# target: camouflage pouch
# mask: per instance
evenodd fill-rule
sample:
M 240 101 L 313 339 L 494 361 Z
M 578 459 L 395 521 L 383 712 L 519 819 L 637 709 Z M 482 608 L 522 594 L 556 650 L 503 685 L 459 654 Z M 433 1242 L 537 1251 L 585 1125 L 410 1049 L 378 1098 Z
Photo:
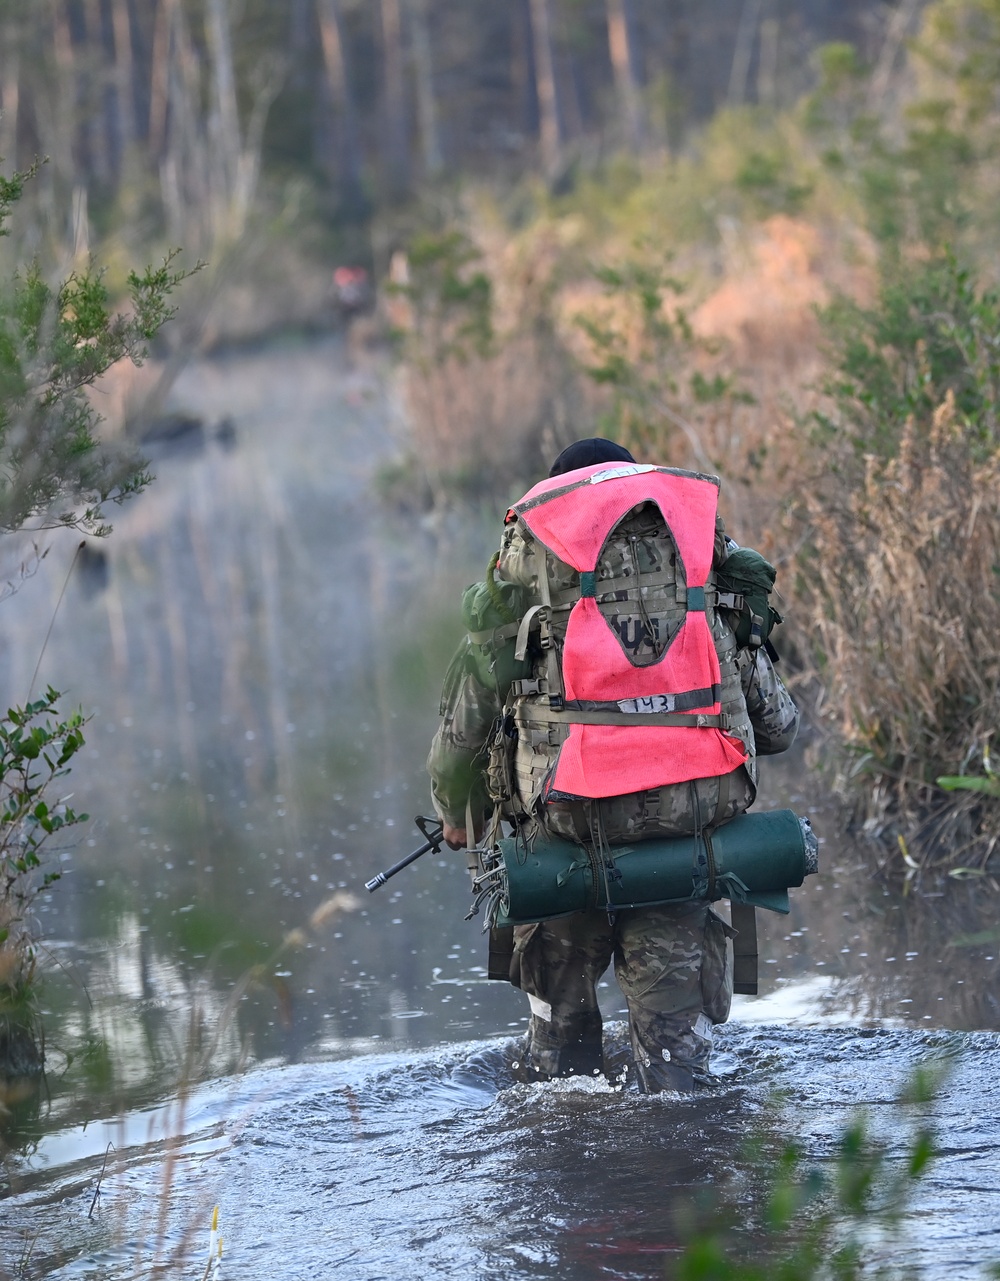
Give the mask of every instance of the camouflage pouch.
M 711 908 L 707 914 L 701 972 L 701 987 L 704 1012 L 713 1025 L 726 1022 L 729 1016 L 733 991 L 733 969 L 732 950 L 728 941 L 736 936 L 736 931 Z
M 517 799 L 515 760 L 518 738 L 517 728 L 513 716 L 509 713 L 501 716 L 495 724 L 489 744 L 486 774 L 486 785 L 489 798 L 502 817 L 512 820 L 522 815 L 523 809 Z

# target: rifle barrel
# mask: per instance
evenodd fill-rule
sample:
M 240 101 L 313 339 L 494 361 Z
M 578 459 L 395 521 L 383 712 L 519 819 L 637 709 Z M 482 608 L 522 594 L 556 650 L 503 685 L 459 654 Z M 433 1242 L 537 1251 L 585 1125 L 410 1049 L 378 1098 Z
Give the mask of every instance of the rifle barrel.
M 373 892 L 384 884 L 390 878 L 427 852 L 440 849 L 443 838 L 440 834 L 436 839 L 430 839 L 418 848 L 392 866 L 365 883 L 365 887 L 369 892 Z

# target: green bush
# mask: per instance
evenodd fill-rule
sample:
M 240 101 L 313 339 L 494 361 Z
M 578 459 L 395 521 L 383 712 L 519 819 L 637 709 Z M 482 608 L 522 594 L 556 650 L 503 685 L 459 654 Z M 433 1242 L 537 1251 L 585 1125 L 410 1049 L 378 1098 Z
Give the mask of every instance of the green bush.
M 171 255 L 160 266 L 128 275 L 129 305 L 124 312 L 114 312 L 102 272 L 92 267 L 72 273 L 60 283 L 51 284 L 37 262 L 0 283 L 0 533 L 59 525 L 76 527 L 97 536 L 110 532 L 102 509 L 107 501 L 119 503 L 142 490 L 151 478 L 132 451 L 109 445 L 99 437 L 100 416 L 85 393 L 113 364 L 124 358 L 140 364 L 150 340 L 173 314 L 168 298 L 189 272 L 173 270 Z M 5 223 L 33 170 L 0 180 L 0 234 L 6 234 Z
M 52 838 L 89 817 L 76 812 L 62 799 L 52 799 L 52 784 L 69 773 L 68 764 L 84 744 L 82 712 L 59 720 L 56 704 L 60 694 L 50 687 L 43 698 L 10 709 L 0 720 L 0 1077 L 21 1074 L 32 1067 L 41 1068 L 41 1056 L 33 1054 L 35 1013 L 33 986 L 37 955 L 30 909 L 38 893 L 60 878 L 56 865 L 43 866 L 44 848 Z

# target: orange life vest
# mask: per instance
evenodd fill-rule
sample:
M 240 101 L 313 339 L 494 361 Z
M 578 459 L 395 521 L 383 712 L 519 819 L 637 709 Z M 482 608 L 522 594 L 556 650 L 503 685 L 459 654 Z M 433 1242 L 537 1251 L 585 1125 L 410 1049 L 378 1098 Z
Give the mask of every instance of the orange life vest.
M 519 518 L 546 549 L 580 573 L 580 596 L 568 616 L 561 665 L 562 694 L 550 698 L 554 717 L 569 722 L 569 731 L 545 790 L 546 797 L 606 798 L 730 773 L 748 760 L 743 743 L 723 730 L 720 702 L 720 666 L 706 612 L 714 543 L 719 481 L 694 473 L 639 464 L 597 464 L 540 482 L 509 509 L 508 520 Z M 659 508 L 675 545 L 678 581 L 686 585 L 686 616 L 659 659 L 644 667 L 635 666 L 596 605 L 597 569 L 601 551 L 615 527 L 632 508 L 649 501 Z

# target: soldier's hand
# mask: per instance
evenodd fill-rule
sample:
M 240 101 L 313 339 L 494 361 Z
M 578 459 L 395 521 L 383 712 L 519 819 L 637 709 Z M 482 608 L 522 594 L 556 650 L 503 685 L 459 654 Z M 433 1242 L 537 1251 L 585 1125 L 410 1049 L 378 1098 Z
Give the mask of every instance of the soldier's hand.
M 452 849 L 468 848 L 468 832 L 465 826 L 460 827 L 452 826 L 443 820 L 442 825 L 444 842 Z M 478 843 L 483 833 L 485 825 L 484 819 L 474 819 L 474 842 Z

